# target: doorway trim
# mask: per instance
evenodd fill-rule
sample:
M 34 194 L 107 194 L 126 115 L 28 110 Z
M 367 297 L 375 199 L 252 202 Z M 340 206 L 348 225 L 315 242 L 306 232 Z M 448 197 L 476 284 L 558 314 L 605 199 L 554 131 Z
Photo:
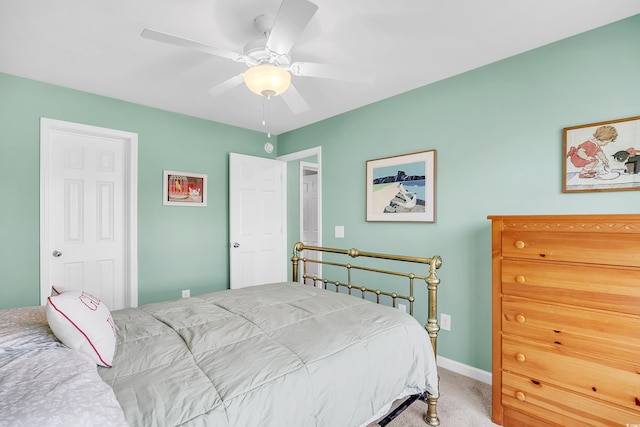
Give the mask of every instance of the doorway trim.
M 318 175 L 318 165 L 315 163 L 301 161 L 299 165 L 299 203 L 299 232 L 301 237 L 303 234 L 303 224 L 304 220 L 303 209 L 304 204 L 303 197 L 303 188 L 304 172 L 308 170 L 315 171 Z M 321 210 L 318 207 L 318 217 Z M 318 230 L 318 235 L 320 235 L 320 230 Z M 318 197 L 320 195 L 318 190 Z
M 311 148 L 277 157 L 277 160 L 281 160 L 286 162 L 298 160 L 313 156 L 316 156 L 317 171 L 318 175 L 318 246 L 322 246 L 323 242 L 322 209 L 322 146 L 317 146 Z M 322 264 L 318 264 L 320 274 L 321 272 Z M 322 254 L 318 253 L 319 260 L 322 260 Z M 288 240 L 285 234 L 285 242 Z M 300 208 L 299 206 L 299 216 L 300 214 Z M 301 199 L 299 203 L 302 203 Z
M 127 307 L 138 307 L 138 301 L 137 216 L 138 134 L 124 131 L 41 117 L 40 122 L 40 302 L 44 306 L 50 293 L 49 269 L 47 261 L 50 255 L 48 251 L 49 247 L 49 185 L 48 181 L 51 152 L 51 144 L 50 135 L 51 131 L 88 135 L 94 137 L 102 137 L 124 141 L 125 153 L 125 192 L 125 245 L 126 257 L 125 276 L 127 280 Z

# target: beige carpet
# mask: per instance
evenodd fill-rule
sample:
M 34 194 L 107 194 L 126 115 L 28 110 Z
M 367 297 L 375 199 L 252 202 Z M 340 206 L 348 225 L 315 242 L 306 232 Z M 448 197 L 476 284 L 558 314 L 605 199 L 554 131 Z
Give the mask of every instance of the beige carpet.
M 439 367 L 440 385 L 440 398 L 438 404 L 438 414 L 442 427 L 492 427 L 497 426 L 491 420 L 491 386 L 487 384 Z M 424 427 L 428 425 L 421 419 L 426 412 L 426 403 L 418 400 L 386 426 L 388 427 Z M 373 424 L 368 427 L 378 426 Z

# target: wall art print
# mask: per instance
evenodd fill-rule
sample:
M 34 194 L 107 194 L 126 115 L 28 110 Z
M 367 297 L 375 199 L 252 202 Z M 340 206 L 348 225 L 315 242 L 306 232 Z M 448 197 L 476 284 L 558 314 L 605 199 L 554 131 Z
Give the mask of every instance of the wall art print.
M 207 206 L 207 175 L 203 174 L 165 170 L 163 172 L 163 204 L 177 206 Z
M 366 221 L 427 222 L 435 222 L 435 202 L 436 150 L 415 153 L 366 161 Z
M 640 116 L 564 128 L 563 192 L 585 192 L 608 191 L 640 190 Z

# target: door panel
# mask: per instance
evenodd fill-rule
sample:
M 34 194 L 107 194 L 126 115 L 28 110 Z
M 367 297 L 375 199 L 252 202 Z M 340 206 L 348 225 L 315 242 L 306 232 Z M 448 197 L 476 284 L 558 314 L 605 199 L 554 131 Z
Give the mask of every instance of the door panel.
M 285 163 L 276 160 L 230 153 L 229 202 L 230 232 L 230 288 L 237 288 L 286 280 L 285 267 L 285 248 L 284 187 Z

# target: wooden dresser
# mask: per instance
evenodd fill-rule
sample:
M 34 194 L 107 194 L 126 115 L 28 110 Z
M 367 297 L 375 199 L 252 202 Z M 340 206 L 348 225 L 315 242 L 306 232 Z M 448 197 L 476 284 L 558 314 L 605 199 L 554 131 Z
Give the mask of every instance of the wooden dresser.
M 493 359 L 492 363 L 493 391 L 492 419 L 495 423 L 509 427 L 574 426 L 615 426 L 640 425 L 640 215 L 549 215 L 545 216 L 492 216 L 492 289 Z

